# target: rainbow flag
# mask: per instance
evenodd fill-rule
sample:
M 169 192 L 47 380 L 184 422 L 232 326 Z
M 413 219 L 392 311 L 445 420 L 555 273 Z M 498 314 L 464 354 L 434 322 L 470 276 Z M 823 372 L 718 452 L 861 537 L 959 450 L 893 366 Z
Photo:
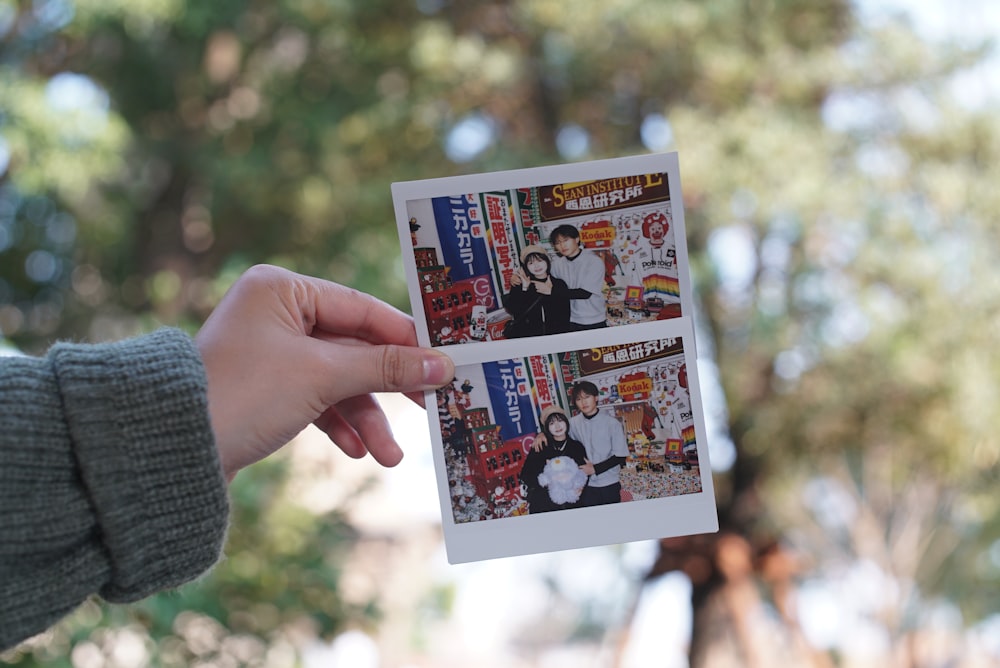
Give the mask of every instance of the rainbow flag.
M 654 292 L 677 298 L 680 296 L 679 283 L 678 278 L 669 276 L 662 274 L 654 274 L 643 277 L 643 288 L 647 296 Z

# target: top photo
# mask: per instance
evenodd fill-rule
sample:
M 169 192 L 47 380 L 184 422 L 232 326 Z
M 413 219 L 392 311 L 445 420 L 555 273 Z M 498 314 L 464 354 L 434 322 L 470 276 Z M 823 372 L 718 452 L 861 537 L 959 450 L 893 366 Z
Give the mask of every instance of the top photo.
M 682 317 L 678 264 L 678 235 L 683 245 L 683 230 L 677 231 L 667 171 L 563 183 L 410 199 L 405 204 L 408 221 L 412 255 L 430 345 L 435 346 L 535 337 Z

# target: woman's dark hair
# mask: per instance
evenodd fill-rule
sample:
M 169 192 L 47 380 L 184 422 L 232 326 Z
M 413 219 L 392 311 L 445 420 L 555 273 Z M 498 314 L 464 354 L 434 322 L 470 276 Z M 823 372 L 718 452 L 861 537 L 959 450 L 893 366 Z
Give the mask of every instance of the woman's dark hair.
M 546 275 L 551 275 L 551 260 L 546 253 L 530 253 L 523 258 L 522 264 L 525 268 L 525 272 L 528 276 L 530 280 L 533 276 L 530 271 L 527 270 L 527 264 L 529 260 L 535 259 L 539 259 L 544 261 L 546 265 Z
M 553 439 L 549 426 L 553 420 L 558 419 L 565 423 L 568 429 L 569 423 L 568 418 L 563 414 L 559 412 L 555 412 L 548 417 L 542 427 L 543 432 L 548 439 Z

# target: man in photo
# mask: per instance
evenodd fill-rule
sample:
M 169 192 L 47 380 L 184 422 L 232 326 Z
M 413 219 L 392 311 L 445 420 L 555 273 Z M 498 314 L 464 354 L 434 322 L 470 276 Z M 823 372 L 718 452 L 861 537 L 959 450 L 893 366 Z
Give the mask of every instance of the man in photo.
M 569 289 L 571 326 L 575 330 L 586 330 L 606 327 L 606 304 L 603 292 L 605 273 L 605 263 L 595 254 L 583 249 L 578 228 L 569 224 L 564 224 L 555 228 L 550 235 L 550 243 L 559 255 L 552 264 L 552 275 L 566 283 Z
M 587 454 L 587 462 L 579 468 L 590 477 L 581 497 L 581 505 L 590 506 L 617 503 L 621 500 L 620 471 L 627 460 L 628 450 L 624 429 L 617 419 L 600 411 L 597 404 L 599 392 L 594 382 L 580 381 L 571 388 L 570 397 L 579 412 L 570 419 L 570 437 L 582 442 Z

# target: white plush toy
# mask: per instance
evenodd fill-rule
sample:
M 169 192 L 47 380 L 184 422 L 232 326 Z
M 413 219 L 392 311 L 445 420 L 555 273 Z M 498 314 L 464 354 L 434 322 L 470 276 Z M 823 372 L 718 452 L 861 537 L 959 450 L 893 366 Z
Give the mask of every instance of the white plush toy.
M 576 461 L 569 457 L 557 456 L 547 462 L 538 479 L 540 485 L 547 488 L 550 499 L 557 504 L 574 503 L 578 500 L 583 487 L 587 481 L 587 477 L 580 469 Z

